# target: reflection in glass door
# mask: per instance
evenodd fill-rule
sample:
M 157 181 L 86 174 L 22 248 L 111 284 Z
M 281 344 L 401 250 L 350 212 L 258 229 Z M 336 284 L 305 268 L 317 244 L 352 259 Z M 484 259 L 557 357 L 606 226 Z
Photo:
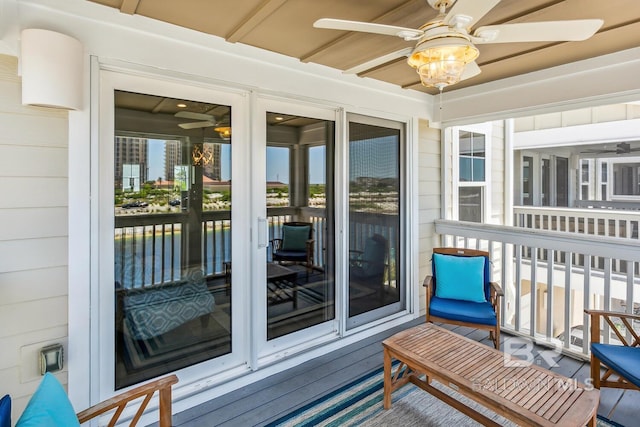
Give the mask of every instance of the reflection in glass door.
M 348 326 L 352 327 L 404 309 L 405 288 L 401 279 L 401 194 L 400 155 L 403 138 L 403 128 L 401 124 L 366 118 L 349 120 L 349 193 L 348 197 L 349 217 L 348 231 L 349 247 Z
M 271 112 L 267 112 L 266 153 L 266 201 L 269 244 L 267 253 L 266 280 L 266 339 L 271 340 L 335 319 L 335 300 L 333 254 L 333 162 L 334 122 Z
M 231 107 L 122 91 L 115 91 L 114 189 L 115 323 L 115 385 L 117 389 L 227 354 L 231 353 L 231 183 L 230 179 Z

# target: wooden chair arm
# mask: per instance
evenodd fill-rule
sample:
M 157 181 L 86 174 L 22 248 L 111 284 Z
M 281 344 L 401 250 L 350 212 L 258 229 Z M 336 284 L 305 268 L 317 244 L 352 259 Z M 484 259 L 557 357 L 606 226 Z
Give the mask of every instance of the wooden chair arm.
M 635 321 L 640 321 L 640 315 L 630 313 L 599 310 L 585 309 L 584 312 L 590 316 L 591 334 L 591 343 L 599 343 L 601 334 L 600 331 L 600 318 L 602 317 L 623 345 L 628 346 L 638 346 L 640 343 L 640 337 L 633 327 L 632 322 Z M 624 325 L 627 331 L 633 339 L 633 340 L 630 344 L 627 339 L 619 329 L 617 325 L 611 320 L 613 318 L 618 318 Z
M 110 421 L 109 425 L 115 425 L 120 416 L 129 402 L 144 396 L 144 398 L 130 424 L 130 427 L 134 427 L 137 423 L 155 392 L 159 390 L 159 427 L 171 427 L 172 422 L 171 399 L 171 387 L 179 381 L 176 375 L 171 375 L 156 380 L 130 390 L 115 396 L 78 413 L 77 415 L 78 419 L 81 424 L 110 411 L 116 409 Z
M 490 282 L 490 285 L 492 290 L 495 294 L 498 297 L 502 297 L 504 296 L 504 292 L 500 285 L 496 282 Z
M 636 314 L 621 312 L 600 310 L 586 309 L 585 308 L 584 312 L 591 316 L 592 320 L 596 318 L 601 316 L 605 318 L 615 317 L 628 319 L 640 321 L 640 315 Z
M 427 275 L 424 280 L 423 283 L 423 287 L 425 287 L 428 295 L 431 295 L 433 291 L 433 285 L 434 279 L 433 281 L 433 276 L 429 275 Z

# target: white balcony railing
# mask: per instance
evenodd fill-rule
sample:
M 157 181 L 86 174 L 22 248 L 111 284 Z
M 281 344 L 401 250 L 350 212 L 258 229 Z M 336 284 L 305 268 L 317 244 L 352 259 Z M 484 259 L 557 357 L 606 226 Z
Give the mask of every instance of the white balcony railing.
M 638 239 L 638 227 L 640 223 L 640 211 L 628 211 L 601 209 L 583 209 L 551 207 L 517 206 L 514 209 L 514 225 L 520 227 L 554 231 L 562 231 L 581 234 L 633 239 Z
M 550 231 L 528 228 L 443 220 L 436 220 L 436 232 L 441 235 L 443 246 L 474 248 L 487 250 L 491 253 L 493 279 L 501 283 L 505 291 L 502 319 L 504 329 L 529 336 L 536 341 L 562 346 L 563 350 L 571 353 L 587 355 L 589 348 L 589 320 L 582 310 L 586 308 L 602 309 L 632 312 L 640 307 L 640 278 L 636 271 L 640 257 L 640 242 L 636 239 L 590 235 L 568 231 Z M 602 269 L 592 261 L 596 258 L 602 260 Z M 610 334 L 606 329 L 603 341 L 608 342 Z M 622 267 L 617 271 L 613 269 L 614 264 Z

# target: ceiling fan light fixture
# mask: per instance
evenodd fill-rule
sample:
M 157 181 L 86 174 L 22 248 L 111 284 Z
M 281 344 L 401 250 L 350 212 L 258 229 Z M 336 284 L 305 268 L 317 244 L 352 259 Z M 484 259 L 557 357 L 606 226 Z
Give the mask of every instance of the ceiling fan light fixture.
M 427 87 L 433 87 L 441 90 L 445 87 L 457 83 L 460 79 L 466 65 L 474 60 L 478 57 L 479 53 L 478 49 L 467 39 L 460 37 L 456 37 L 454 41 L 451 37 L 426 40 L 418 44 L 409 58 L 408 63 L 411 67 L 415 68 L 420 77 L 421 83 Z
M 220 126 L 222 127 L 218 127 L 214 128 L 214 131 L 218 132 L 220 137 L 224 140 L 229 140 L 231 137 L 231 127 L 229 126 Z

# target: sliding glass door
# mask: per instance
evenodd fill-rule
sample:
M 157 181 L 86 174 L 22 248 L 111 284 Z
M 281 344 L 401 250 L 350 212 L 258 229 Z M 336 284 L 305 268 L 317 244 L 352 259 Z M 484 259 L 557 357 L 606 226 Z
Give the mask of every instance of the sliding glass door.
M 349 116 L 348 125 L 348 245 L 349 255 L 348 278 L 348 327 L 354 327 L 405 309 L 406 291 L 403 278 L 402 260 L 404 255 L 402 250 L 403 234 L 403 210 L 402 149 L 404 145 L 404 124 L 361 116 Z
M 259 234 L 265 233 L 263 248 L 258 247 L 258 259 L 264 260 L 259 272 L 261 286 L 257 290 L 259 315 L 256 327 L 261 349 L 259 356 L 267 358 L 280 351 L 336 332 L 334 262 L 334 171 L 335 111 L 327 110 L 263 99 L 260 110 L 264 118 L 264 127 L 254 151 L 264 154 L 253 171 L 256 175 L 253 180 L 265 190 L 256 195 L 263 207 L 257 213 Z

